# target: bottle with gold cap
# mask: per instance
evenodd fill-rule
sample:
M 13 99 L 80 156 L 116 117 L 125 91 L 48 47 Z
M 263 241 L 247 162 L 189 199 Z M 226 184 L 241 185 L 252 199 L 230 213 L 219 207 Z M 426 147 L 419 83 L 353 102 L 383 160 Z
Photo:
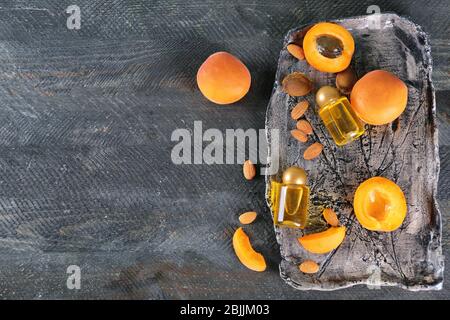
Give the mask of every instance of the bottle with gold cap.
M 364 128 L 362 123 L 352 109 L 349 101 L 345 96 L 341 96 L 339 92 L 336 88 L 329 86 L 324 86 L 319 89 L 316 94 L 316 102 L 319 107 L 319 115 L 333 139 L 338 146 L 342 146 L 360 137 L 364 132 Z
M 270 186 L 269 199 L 274 217 L 274 225 L 283 226 L 294 228 L 305 228 L 308 218 L 308 211 L 310 188 L 306 185 L 307 179 L 307 175 L 304 169 L 294 166 L 292 166 L 285 170 L 282 177 L 282 182 L 272 180 Z

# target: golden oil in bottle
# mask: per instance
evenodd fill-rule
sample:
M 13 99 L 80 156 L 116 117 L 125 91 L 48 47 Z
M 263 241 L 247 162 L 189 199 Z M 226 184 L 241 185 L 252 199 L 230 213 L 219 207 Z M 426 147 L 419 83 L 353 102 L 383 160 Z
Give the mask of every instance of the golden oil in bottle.
M 320 88 L 316 95 L 316 101 L 319 106 L 319 115 L 333 139 L 338 146 L 342 146 L 360 137 L 364 132 L 364 128 L 362 123 L 353 110 L 347 98 L 341 96 L 336 88 L 327 86 Z
M 297 184 L 288 184 L 275 181 L 271 181 L 269 199 L 274 218 L 274 224 L 276 225 L 294 228 L 305 228 L 307 222 L 310 190 L 308 186 Z

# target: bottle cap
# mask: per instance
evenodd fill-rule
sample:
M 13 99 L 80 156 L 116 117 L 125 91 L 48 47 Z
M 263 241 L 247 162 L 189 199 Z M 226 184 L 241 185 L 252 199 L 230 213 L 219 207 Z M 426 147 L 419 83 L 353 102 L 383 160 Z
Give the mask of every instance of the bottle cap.
M 333 100 L 337 100 L 341 95 L 337 89 L 333 87 L 329 86 L 323 86 L 317 91 L 316 96 L 316 102 L 319 107 L 321 107 L 333 101 Z

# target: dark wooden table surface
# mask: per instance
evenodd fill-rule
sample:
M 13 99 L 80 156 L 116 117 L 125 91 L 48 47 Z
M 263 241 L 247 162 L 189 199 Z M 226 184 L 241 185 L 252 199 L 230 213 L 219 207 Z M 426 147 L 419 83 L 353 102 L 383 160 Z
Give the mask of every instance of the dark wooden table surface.
M 243 180 L 240 165 L 174 165 L 171 160 L 171 133 L 178 128 L 193 129 L 194 121 L 202 121 L 203 128 L 233 129 L 264 128 L 265 110 L 271 93 L 278 56 L 284 36 L 289 29 L 313 21 L 365 14 L 369 5 L 376 4 L 383 11 L 408 16 L 430 34 L 434 64 L 433 76 L 437 101 L 441 168 L 438 199 L 443 218 L 443 247 L 449 264 L 450 154 L 449 1 L 349 1 L 209 1 L 50 1 L 11 1 L 0 1 L 0 298 L 111 298 L 115 299 L 220 298 L 314 299 L 347 298 L 389 299 L 408 298 L 450 298 L 450 287 L 446 281 L 442 291 L 414 293 L 394 288 L 371 290 L 363 286 L 332 292 L 299 292 L 286 285 L 278 276 L 279 255 L 269 214 L 264 201 L 264 181 L 262 177 L 250 182 Z M 229 51 L 241 58 L 251 70 L 253 79 L 251 91 L 243 100 L 233 105 L 219 107 L 205 100 L 197 90 L 195 76 L 198 67 L 209 54 L 220 50 Z M 254 273 L 244 268 L 236 259 L 230 242 L 240 212 L 256 209 L 260 214 L 256 223 L 247 229 L 256 248 L 268 258 L 269 266 L 265 273 Z M 81 29 L 68 30 L 66 7 L 77 4 L 81 10 Z M 81 268 L 81 289 L 68 290 L 66 270 L 72 264 Z

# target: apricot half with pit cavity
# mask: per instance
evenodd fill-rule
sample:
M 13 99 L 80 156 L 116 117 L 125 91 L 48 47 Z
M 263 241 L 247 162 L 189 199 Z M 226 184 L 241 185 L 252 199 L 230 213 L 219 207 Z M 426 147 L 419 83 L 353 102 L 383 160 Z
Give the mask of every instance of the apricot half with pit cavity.
M 382 177 L 373 177 L 360 184 L 355 193 L 353 204 L 355 214 L 358 220 L 363 227 L 369 230 L 376 231 L 383 231 L 387 232 L 395 230 L 401 226 L 406 216 L 407 210 L 406 200 L 404 194 L 398 185 L 386 178 Z
M 310 29 L 307 32 L 303 40 L 303 48 L 305 57 L 308 63 L 314 68 L 323 72 L 336 73 L 345 70 L 350 64 L 355 48 L 354 40 L 350 32 L 339 24 L 323 22 L 315 25 Z

